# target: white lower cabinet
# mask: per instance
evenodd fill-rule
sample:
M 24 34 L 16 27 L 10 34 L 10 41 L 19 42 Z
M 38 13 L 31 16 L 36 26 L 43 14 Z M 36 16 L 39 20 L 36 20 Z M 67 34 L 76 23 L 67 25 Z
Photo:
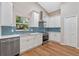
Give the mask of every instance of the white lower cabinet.
M 61 33 L 59 32 L 49 32 L 49 40 L 54 41 L 61 43 Z
M 21 36 L 20 41 L 20 53 L 25 52 L 23 51 L 27 51 L 42 44 L 42 34 L 36 34 L 38 35 L 34 34 L 32 35 L 28 35 L 26 34 L 25 36 L 25 34 Z
M 33 44 L 35 47 L 41 44 L 42 44 L 42 35 L 38 35 L 34 37 L 34 41 L 36 42 L 32 42 L 35 44 Z
M 28 44 L 29 41 L 30 40 L 25 38 L 27 37 L 21 36 L 20 41 L 20 52 L 22 52 L 29 49 L 29 42 Z

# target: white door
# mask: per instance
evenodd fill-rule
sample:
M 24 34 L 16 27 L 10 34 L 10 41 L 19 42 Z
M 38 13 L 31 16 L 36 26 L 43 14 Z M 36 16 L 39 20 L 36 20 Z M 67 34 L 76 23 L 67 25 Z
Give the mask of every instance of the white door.
M 77 17 L 73 16 L 72 17 L 68 17 L 64 18 L 64 43 L 70 46 L 74 47 L 78 46 L 75 44 L 77 44 L 76 40 L 77 42 Z

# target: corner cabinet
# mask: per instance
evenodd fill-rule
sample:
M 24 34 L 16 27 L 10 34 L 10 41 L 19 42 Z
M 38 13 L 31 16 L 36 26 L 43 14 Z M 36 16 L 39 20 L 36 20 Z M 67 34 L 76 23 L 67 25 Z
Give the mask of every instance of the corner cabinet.
M 1 12 L 0 17 L 1 17 L 0 21 L 1 21 L 0 25 L 3 26 L 12 26 L 13 24 L 13 3 L 11 2 L 0 2 L 0 14 Z
M 11 37 L 13 38 L 8 38 L 0 39 L 0 56 L 14 56 L 20 53 L 20 37 Z

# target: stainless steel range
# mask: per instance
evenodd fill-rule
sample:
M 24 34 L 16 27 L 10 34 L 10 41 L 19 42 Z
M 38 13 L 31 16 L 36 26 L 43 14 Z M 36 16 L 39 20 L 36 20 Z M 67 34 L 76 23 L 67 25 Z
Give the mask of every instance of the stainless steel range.
M 43 35 L 42 37 L 43 41 L 43 43 L 44 45 L 47 41 L 48 43 L 49 36 L 47 31 L 46 33 L 45 24 L 46 23 L 43 19 L 43 12 L 41 10 L 40 14 L 39 27 L 44 30 L 42 31 Z
M 49 37 L 48 33 L 43 33 L 43 44 L 47 43 L 48 41 Z

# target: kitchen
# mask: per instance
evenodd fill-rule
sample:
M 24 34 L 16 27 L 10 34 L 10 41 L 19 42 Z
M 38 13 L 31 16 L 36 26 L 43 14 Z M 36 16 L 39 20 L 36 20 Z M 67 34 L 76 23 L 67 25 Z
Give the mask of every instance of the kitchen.
M 63 21 L 64 18 L 72 20 L 72 19 L 77 19 L 78 15 L 79 9 L 75 7 L 75 6 L 79 5 L 79 3 L 73 2 L 75 3 L 70 2 L 72 3 L 67 2 L 69 3 L 59 2 L 0 2 L 0 17 L 1 15 L 0 22 L 0 53 L 1 51 L 0 55 L 3 56 L 14 56 L 21 55 L 26 56 L 27 52 L 33 50 L 31 49 L 39 48 L 39 47 L 44 45 L 47 44 L 49 45 L 51 41 L 52 42 L 55 43 L 56 45 L 56 43 L 60 45 L 65 45 L 70 46 L 69 50 L 70 48 L 74 47 L 76 48 L 73 48 L 75 52 L 76 49 L 78 52 L 77 48 L 79 47 L 78 36 L 77 38 L 78 32 L 77 34 L 78 30 L 77 25 L 78 25 L 77 20 L 75 21 L 73 20 L 71 23 L 71 25 L 72 27 L 69 28 L 68 26 L 70 25 L 67 21 Z M 58 55 L 58 56 L 62 55 L 66 55 L 67 54 L 62 53 L 58 54 L 52 54 L 53 52 L 51 54 L 46 52 L 43 52 L 46 53 L 48 55 Z M 67 55 L 78 55 L 79 52 L 76 54 L 77 53 L 73 52 L 71 53 L 65 52 L 68 53 Z M 69 35 L 68 37 L 68 34 L 72 34 L 72 32 L 73 30 L 75 35 Z M 57 51 L 61 50 L 59 51 L 65 51 L 61 49 L 60 49 L 58 50 Z M 72 31 L 67 31 L 70 29 L 72 29 Z M 41 54 L 44 55 L 42 51 L 41 53 L 40 51 Z M 72 24 L 74 21 L 74 25 L 73 25 Z M 52 49 L 54 48 L 51 45 Z M 73 26 L 75 27 L 75 28 L 74 30 Z M 66 24 L 67 24 L 69 25 L 66 26 Z M 73 10 L 73 11 L 70 10 L 74 9 Z M 67 49 L 66 47 L 65 49 Z M 69 8 L 71 9 L 68 9 Z M 64 30 L 65 29 L 67 30 Z M 70 33 L 67 33 L 68 32 Z M 68 40 L 69 39 L 71 40 Z M 39 52 L 39 49 L 38 50 Z M 26 54 L 23 54 L 24 53 Z M 75 54 L 72 54 L 73 53 Z

